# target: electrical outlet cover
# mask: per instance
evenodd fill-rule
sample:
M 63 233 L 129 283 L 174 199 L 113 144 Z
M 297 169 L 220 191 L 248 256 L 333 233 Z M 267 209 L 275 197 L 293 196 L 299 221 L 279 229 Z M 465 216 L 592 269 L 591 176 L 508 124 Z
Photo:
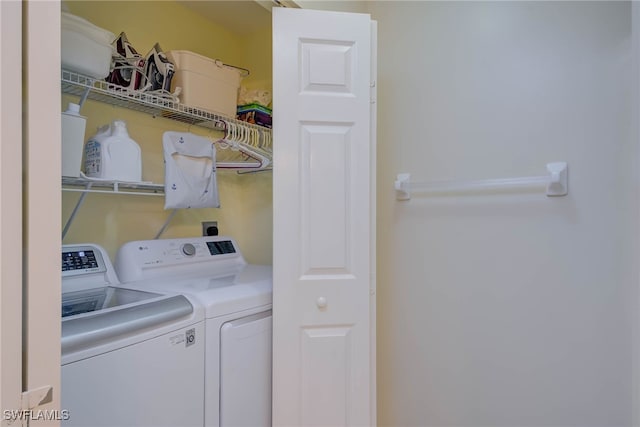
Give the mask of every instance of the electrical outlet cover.
M 211 227 L 217 227 L 217 221 L 202 221 L 202 236 L 209 236 L 209 233 L 208 235 L 207 230 Z

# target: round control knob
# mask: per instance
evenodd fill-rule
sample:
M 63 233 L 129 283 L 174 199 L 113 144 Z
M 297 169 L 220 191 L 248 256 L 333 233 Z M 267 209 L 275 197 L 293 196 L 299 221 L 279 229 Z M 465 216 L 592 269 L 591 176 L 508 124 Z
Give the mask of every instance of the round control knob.
M 317 306 L 319 309 L 323 309 L 326 308 L 327 304 L 327 299 L 324 297 L 318 297 L 316 301 Z
M 194 256 L 196 252 L 196 249 L 194 245 L 189 243 L 187 243 L 182 246 L 182 251 L 184 255 L 189 256 Z

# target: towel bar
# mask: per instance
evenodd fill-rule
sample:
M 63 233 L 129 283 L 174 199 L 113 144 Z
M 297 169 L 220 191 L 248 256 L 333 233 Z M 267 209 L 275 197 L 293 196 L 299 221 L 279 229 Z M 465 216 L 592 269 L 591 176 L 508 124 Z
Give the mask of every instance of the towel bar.
M 478 190 L 491 190 L 516 187 L 523 187 L 540 186 L 546 188 L 546 195 L 550 197 L 564 196 L 568 194 L 568 166 L 566 162 L 555 162 L 547 164 L 548 175 L 524 177 L 493 179 L 459 181 L 455 180 L 447 181 L 413 182 L 411 180 L 410 173 L 402 173 L 398 174 L 395 183 L 396 196 L 397 200 L 410 200 L 412 192 L 442 193 L 445 192 L 464 192 Z

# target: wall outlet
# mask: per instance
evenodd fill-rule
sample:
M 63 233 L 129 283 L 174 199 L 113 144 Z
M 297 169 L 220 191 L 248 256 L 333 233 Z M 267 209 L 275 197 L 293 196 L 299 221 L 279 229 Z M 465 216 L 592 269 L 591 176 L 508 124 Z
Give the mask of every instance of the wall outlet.
M 217 221 L 204 221 L 200 224 L 202 224 L 202 236 L 217 236 L 218 234 L 218 225 Z

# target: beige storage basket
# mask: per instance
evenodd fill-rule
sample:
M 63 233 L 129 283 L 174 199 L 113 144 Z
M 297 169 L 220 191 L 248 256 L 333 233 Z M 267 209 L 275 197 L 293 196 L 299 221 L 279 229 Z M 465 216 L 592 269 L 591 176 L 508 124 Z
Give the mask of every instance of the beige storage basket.
M 236 116 L 237 100 L 241 77 L 241 70 L 228 66 L 219 61 L 188 51 L 174 50 L 166 52 L 167 57 L 175 66 L 176 71 L 172 81 L 172 93 L 178 87 L 182 88 L 179 97 L 181 103 L 188 106 L 198 108 L 232 118 Z

